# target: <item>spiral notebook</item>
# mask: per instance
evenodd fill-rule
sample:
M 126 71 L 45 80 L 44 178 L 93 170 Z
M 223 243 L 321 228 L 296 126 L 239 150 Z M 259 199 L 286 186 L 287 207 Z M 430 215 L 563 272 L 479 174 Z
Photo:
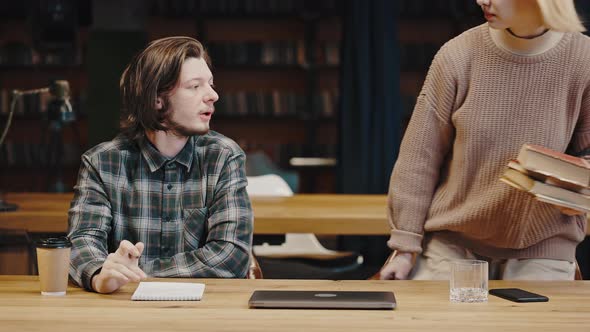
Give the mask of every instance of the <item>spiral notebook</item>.
M 167 282 L 141 282 L 133 294 L 131 299 L 135 301 L 197 301 L 201 300 L 205 288 L 205 284 L 199 283 L 189 283 Z

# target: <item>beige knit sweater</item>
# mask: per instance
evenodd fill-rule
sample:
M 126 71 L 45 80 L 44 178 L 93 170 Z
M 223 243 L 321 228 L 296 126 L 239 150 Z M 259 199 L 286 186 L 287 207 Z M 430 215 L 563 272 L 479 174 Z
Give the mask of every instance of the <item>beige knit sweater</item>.
M 574 154 L 590 146 L 590 38 L 578 33 L 566 33 L 556 46 L 541 54 L 530 56 L 517 55 L 496 46 L 491 37 L 488 26 L 484 24 L 465 32 L 444 45 L 433 60 L 402 143 L 399 156 L 391 178 L 388 207 L 391 235 L 388 245 L 393 249 L 409 252 L 422 252 L 423 232 L 434 232 L 481 255 L 496 258 L 548 258 L 574 261 L 576 245 L 584 238 L 586 225 L 585 216 L 570 217 L 561 213 L 555 206 L 537 201 L 530 196 L 499 181 L 507 161 L 515 158 L 524 143 L 538 144 Z

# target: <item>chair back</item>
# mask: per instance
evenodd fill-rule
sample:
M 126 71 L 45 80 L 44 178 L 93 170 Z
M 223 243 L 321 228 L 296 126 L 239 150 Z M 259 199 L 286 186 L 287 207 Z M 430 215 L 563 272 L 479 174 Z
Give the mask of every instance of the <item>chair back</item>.
M 276 164 L 271 159 L 267 154 L 262 151 L 251 151 L 247 153 L 246 172 L 246 176 L 258 176 L 270 174 L 276 174 L 286 181 L 292 191 L 297 193 L 298 189 L 299 176 L 296 171 L 282 169 Z
M 583 277 L 581 271 L 577 262 L 576 260 L 575 262 L 575 271 L 574 280 L 583 280 Z
M 256 258 L 252 253 L 250 256 L 250 263 L 248 272 L 247 279 L 263 279 L 263 276 L 262 271 L 258 262 Z
M 278 175 L 274 174 L 267 174 L 269 175 L 253 176 L 247 176 L 248 183 L 247 190 L 249 196 L 265 196 L 284 197 L 293 196 L 293 192 L 287 183 L 283 178 Z

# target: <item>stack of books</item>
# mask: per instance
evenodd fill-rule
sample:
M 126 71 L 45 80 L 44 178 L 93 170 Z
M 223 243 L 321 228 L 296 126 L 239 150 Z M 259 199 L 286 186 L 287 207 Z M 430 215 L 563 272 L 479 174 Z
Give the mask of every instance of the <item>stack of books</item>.
M 590 212 L 590 162 L 582 158 L 569 155 L 536 145 L 524 144 L 516 160 L 510 160 L 505 171 L 500 180 L 516 188 L 527 192 L 535 196 L 537 200 L 583 212 Z

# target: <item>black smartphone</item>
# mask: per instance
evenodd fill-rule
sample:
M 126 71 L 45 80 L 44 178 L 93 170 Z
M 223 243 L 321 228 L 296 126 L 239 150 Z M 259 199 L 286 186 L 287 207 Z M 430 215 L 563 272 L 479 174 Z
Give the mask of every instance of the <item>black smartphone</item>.
M 530 292 L 517 288 L 505 288 L 501 289 L 490 289 L 489 294 L 497 296 L 511 301 L 518 302 L 546 302 L 549 300 L 548 297 L 538 294 Z

